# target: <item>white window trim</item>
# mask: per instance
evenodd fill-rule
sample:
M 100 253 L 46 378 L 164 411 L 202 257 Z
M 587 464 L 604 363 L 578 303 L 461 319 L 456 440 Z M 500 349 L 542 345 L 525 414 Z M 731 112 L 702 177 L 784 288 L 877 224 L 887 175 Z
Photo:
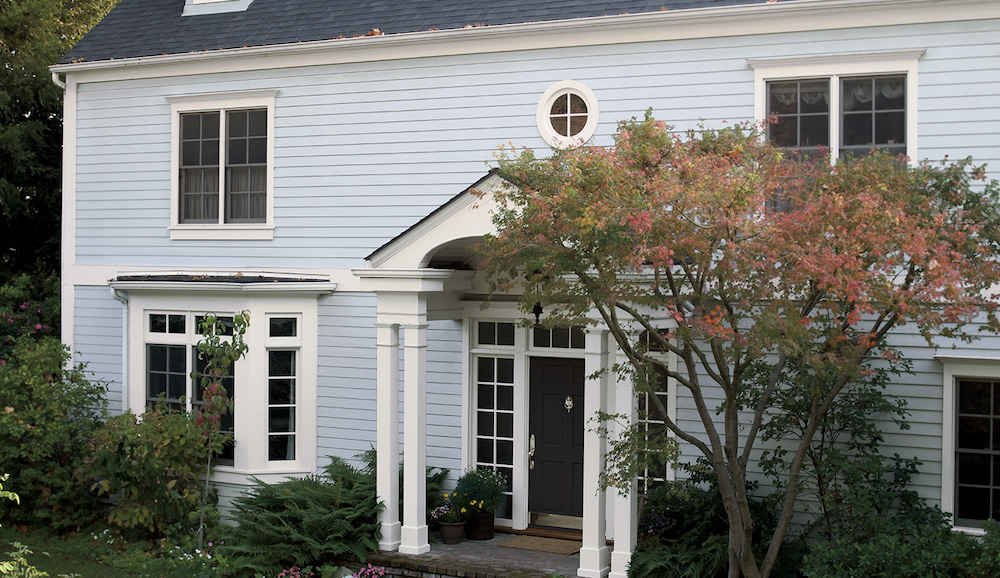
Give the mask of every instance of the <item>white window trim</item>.
M 578 81 L 572 80 L 563 80 L 552 85 L 543 93 L 536 110 L 536 124 L 541 137 L 554 148 L 568 148 L 580 146 L 591 139 L 596 131 L 599 119 L 599 105 L 596 97 L 589 87 Z M 549 116 L 552 105 L 558 97 L 563 96 L 569 93 L 573 93 L 579 95 L 587 105 L 588 113 L 587 122 L 581 132 L 571 137 L 558 134 L 552 128 Z
M 128 359 L 133 361 L 128 369 L 125 387 L 127 408 L 139 416 L 145 411 L 146 395 L 146 355 L 148 313 L 193 313 L 250 311 L 250 326 L 245 337 L 249 350 L 245 357 L 236 362 L 234 370 L 237 379 L 236 408 L 234 419 L 237 438 L 234 454 L 234 465 L 213 466 L 213 480 L 245 484 L 247 475 L 254 475 L 262 479 L 276 480 L 286 475 L 299 475 L 316 472 L 317 456 L 317 430 L 318 302 L 315 294 L 305 293 L 298 297 L 275 294 L 229 295 L 196 291 L 165 292 L 161 290 L 146 291 L 130 288 L 128 311 Z M 297 385 L 296 438 L 296 460 L 268 461 L 267 456 L 267 417 L 267 357 L 264 353 L 269 346 L 276 348 L 290 344 L 292 339 L 298 344 L 298 361 L 300 372 Z M 298 338 L 268 338 L 268 321 L 270 317 L 298 317 Z M 168 334 L 155 334 L 154 341 L 166 343 L 172 337 Z
M 259 90 L 236 92 L 214 93 L 165 97 L 171 106 L 171 166 L 170 239 L 175 240 L 273 240 L 274 220 L 273 186 L 274 182 L 274 107 L 277 90 Z M 200 112 L 221 111 L 220 119 L 224 126 L 226 109 L 265 108 L 267 112 L 267 127 L 266 218 L 264 223 L 223 223 L 224 212 L 220 212 L 220 223 L 182 224 L 179 219 L 180 196 L 179 187 L 180 155 L 180 114 L 187 112 Z M 220 198 L 224 203 L 225 189 L 224 129 L 220 134 Z
M 934 358 L 941 362 L 943 367 L 942 412 L 941 511 L 955 515 L 955 478 L 956 472 L 955 455 L 957 438 L 956 401 L 957 391 L 956 384 L 959 379 L 984 379 L 995 380 L 1000 379 L 1000 357 L 981 357 L 938 355 Z M 982 536 L 984 529 L 964 526 L 954 526 L 956 530 Z
M 926 51 L 921 50 L 888 51 L 780 58 L 747 59 L 747 64 L 754 69 L 754 121 L 759 124 L 767 121 L 767 83 L 771 81 L 814 78 L 830 78 L 830 131 L 829 135 L 831 159 L 839 158 L 841 123 L 840 83 L 841 77 L 901 74 L 906 75 L 906 153 L 912 164 L 917 164 L 918 146 L 918 61 Z

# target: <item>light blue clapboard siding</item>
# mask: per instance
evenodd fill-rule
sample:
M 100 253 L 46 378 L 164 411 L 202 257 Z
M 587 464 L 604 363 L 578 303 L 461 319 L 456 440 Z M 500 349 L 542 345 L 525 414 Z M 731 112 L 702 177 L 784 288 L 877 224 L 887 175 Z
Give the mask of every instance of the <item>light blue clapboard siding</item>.
M 372 447 L 376 439 L 376 362 L 374 298 L 371 294 L 342 292 L 320 299 L 319 334 L 318 455 L 322 464 L 327 456 L 350 458 Z M 427 373 L 427 447 L 428 465 L 458 470 L 461 466 L 461 415 L 464 386 L 462 382 L 462 328 L 458 322 L 433 322 L 428 330 Z
M 79 286 L 75 288 L 74 333 L 74 361 L 87 363 L 87 370 L 93 377 L 106 383 L 108 388 L 108 408 L 113 414 L 122 412 L 123 390 L 122 367 L 122 327 L 123 305 L 112 298 L 110 290 L 107 286 L 95 287 Z
M 596 141 L 607 142 L 616 122 L 653 107 L 658 116 L 684 130 L 703 120 L 710 125 L 747 119 L 752 115 L 753 73 L 744 58 L 922 48 L 927 51 L 920 63 L 919 156 L 955 158 L 973 154 L 986 163 L 1000 161 L 993 135 L 1000 121 L 1000 82 L 988 39 L 995 38 L 995 22 L 964 23 L 880 28 L 875 39 L 871 28 L 515 52 L 253 72 L 81 85 L 79 103 L 77 190 L 77 262 L 212 267 L 224 253 L 228 262 L 245 266 L 349 267 L 484 174 L 496 145 L 509 141 L 545 149 L 533 123 L 538 97 L 553 82 L 570 77 L 587 83 L 599 97 L 602 114 Z M 169 105 L 162 96 L 277 87 L 275 143 L 275 239 L 269 242 L 170 242 L 166 230 L 169 217 Z

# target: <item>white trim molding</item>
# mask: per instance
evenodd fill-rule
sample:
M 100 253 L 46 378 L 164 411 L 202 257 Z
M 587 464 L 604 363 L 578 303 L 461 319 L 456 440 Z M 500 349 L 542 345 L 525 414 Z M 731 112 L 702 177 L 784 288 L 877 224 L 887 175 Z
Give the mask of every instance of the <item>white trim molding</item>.
M 543 93 L 536 110 L 536 124 L 540 135 L 544 141 L 554 148 L 567 148 L 578 147 L 589 141 L 596 131 L 599 119 L 599 106 L 598 101 L 591 89 L 581 82 L 574 80 L 563 80 L 552 85 Z M 575 135 L 565 135 L 555 129 L 553 125 L 553 107 L 559 98 L 576 96 L 580 98 L 586 106 L 586 123 Z M 573 113 L 571 107 L 567 104 L 566 119 L 568 129 L 570 127 Z

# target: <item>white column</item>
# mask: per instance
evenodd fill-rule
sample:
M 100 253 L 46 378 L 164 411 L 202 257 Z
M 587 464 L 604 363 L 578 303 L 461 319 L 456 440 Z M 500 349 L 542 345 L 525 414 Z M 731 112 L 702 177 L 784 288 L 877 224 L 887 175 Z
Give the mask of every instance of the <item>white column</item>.
M 583 530 L 578 575 L 587 578 L 600 578 L 607 575 L 610 571 L 606 541 L 606 493 L 599 489 L 599 479 L 607 444 L 591 427 L 584 433 Z M 589 376 L 609 367 L 607 356 L 607 331 L 595 329 L 588 331 L 586 338 L 585 374 Z M 604 391 L 609 381 L 606 372 L 598 379 L 586 379 L 584 401 L 585 421 L 595 417 L 598 411 L 606 411 Z
M 404 489 L 403 522 L 399 552 L 405 554 L 421 554 L 430 551 L 426 521 L 426 396 L 427 392 L 426 371 L 427 324 L 423 322 L 403 324 L 404 376 Z M 426 314 L 422 314 L 419 321 L 426 321 Z
M 631 556 L 637 541 L 637 481 L 633 479 L 630 484 L 629 494 L 623 496 L 617 490 L 614 494 L 614 549 L 611 555 L 611 578 L 626 578 Z M 611 378 L 610 383 L 616 383 L 615 396 L 615 413 L 628 416 L 628 425 L 636 423 L 637 415 L 636 400 L 632 380 L 627 378 L 621 381 Z M 625 359 L 618 359 L 620 363 Z
M 399 462 L 399 326 L 391 323 L 376 323 L 377 335 L 377 485 L 378 499 L 385 505 L 385 509 L 379 513 L 382 537 L 378 546 L 379 550 L 388 551 L 398 550 L 400 543 L 399 480 L 398 474 Z

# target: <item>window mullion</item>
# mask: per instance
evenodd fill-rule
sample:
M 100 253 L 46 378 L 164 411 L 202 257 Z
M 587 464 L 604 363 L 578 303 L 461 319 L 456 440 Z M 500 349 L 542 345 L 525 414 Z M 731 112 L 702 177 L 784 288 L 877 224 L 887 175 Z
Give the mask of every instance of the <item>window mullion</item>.
M 221 109 L 219 116 L 220 125 L 219 130 L 219 176 L 218 215 L 219 223 L 227 223 L 227 219 L 225 211 L 227 206 L 227 202 L 226 198 L 228 190 L 228 185 L 226 176 L 228 153 L 228 130 L 227 109 Z
M 830 156 L 831 163 L 837 163 L 840 157 L 840 147 L 842 127 L 841 84 L 839 75 L 832 75 L 829 80 L 830 116 L 829 138 Z

